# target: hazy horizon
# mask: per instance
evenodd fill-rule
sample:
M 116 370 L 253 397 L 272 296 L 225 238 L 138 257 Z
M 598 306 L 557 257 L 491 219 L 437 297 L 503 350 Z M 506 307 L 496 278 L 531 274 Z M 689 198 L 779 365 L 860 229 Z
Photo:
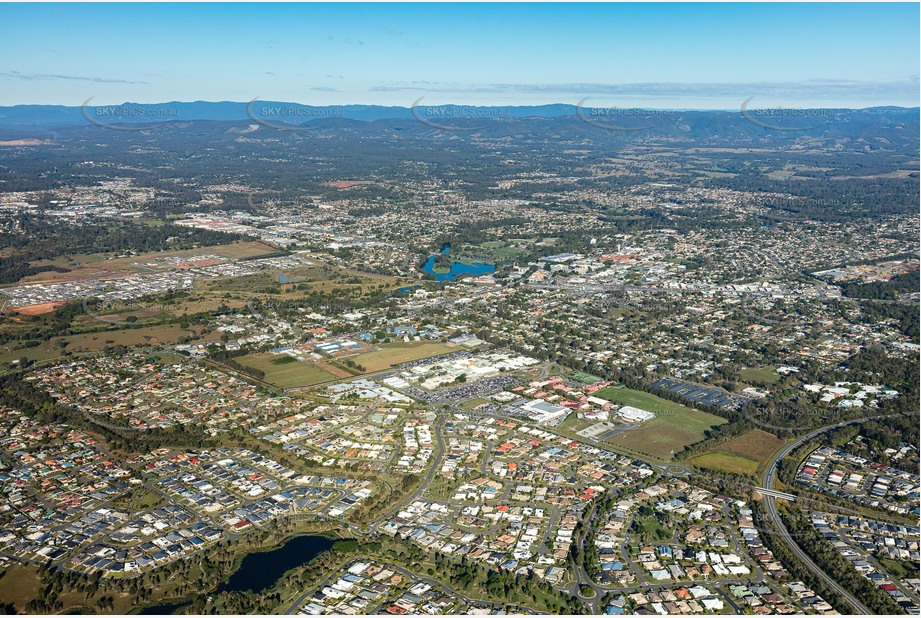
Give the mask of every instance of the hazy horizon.
M 282 103 L 310 107 L 324 108 L 347 107 L 378 107 L 410 110 L 414 108 L 440 106 L 448 107 L 501 108 L 516 109 L 521 108 L 567 106 L 586 109 L 599 108 L 617 108 L 655 111 L 692 112 L 740 112 L 741 103 L 735 107 L 658 107 L 634 105 L 600 105 L 608 99 L 599 97 L 597 101 L 593 100 L 584 103 L 559 100 L 542 103 L 498 104 L 480 104 L 461 101 L 426 101 L 415 104 L 355 103 L 337 103 L 321 104 L 290 100 L 257 99 L 256 103 Z M 0 106 L 5 108 L 34 106 L 80 108 L 113 107 L 131 105 L 159 106 L 174 104 L 184 105 L 205 104 L 228 104 L 246 106 L 254 101 L 196 99 L 192 100 L 169 100 L 144 102 L 140 101 L 98 101 L 94 99 L 89 103 L 72 105 L 68 104 L 24 103 Z M 920 108 L 919 104 L 909 105 L 893 105 L 883 104 L 860 107 L 842 107 L 826 105 L 818 106 L 790 106 L 764 105 L 753 99 L 745 108 L 750 109 L 828 109 L 857 110 L 890 107 L 904 109 Z

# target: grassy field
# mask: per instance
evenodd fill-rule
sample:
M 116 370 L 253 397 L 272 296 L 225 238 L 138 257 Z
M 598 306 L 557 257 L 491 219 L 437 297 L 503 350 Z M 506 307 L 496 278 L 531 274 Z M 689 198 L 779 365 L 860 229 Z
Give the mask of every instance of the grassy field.
M 785 441 L 778 438 L 772 434 L 759 429 L 755 429 L 739 436 L 720 446 L 720 450 L 756 461 L 760 464 L 766 463 L 775 452 L 784 445 Z
M 137 512 L 155 507 L 165 503 L 166 499 L 161 495 L 146 487 L 140 486 L 119 497 L 112 501 L 113 506 L 117 508 L 123 508 L 128 509 L 133 512 Z
M 80 351 L 101 350 L 110 345 L 121 345 L 129 347 L 148 345 L 176 344 L 181 338 L 192 336 L 197 331 L 182 328 L 178 325 L 164 325 L 105 332 L 76 335 L 59 338 L 67 342 L 67 350 L 72 351 Z
M 355 362 L 363 366 L 368 373 L 388 369 L 392 366 L 411 361 L 449 353 L 458 350 L 440 342 L 420 341 L 418 342 L 399 342 L 380 345 L 378 350 L 358 355 L 354 358 Z
M 36 347 L 28 348 L 18 348 L 13 345 L 1 347 L 2 353 L 0 356 L 0 368 L 13 361 L 22 358 L 26 358 L 32 361 L 39 361 L 60 357 L 60 352 L 41 345 Z
M 15 344 L 0 347 L 0 369 L 6 368 L 12 360 L 19 359 L 24 357 L 32 361 L 42 361 L 61 357 L 64 350 L 70 353 L 95 352 L 101 351 L 111 346 L 122 345 L 127 347 L 157 345 L 168 345 L 176 343 L 185 336 L 197 341 L 211 341 L 219 338 L 220 333 L 215 331 L 202 338 L 198 338 L 199 331 L 195 329 L 183 329 L 178 325 L 164 325 L 64 336 L 66 337 L 53 337 L 37 346 L 29 348 L 17 348 Z
M 218 340 L 221 332 L 213 331 L 203 337 L 199 337 L 200 328 L 183 329 L 177 325 L 163 325 L 65 336 L 52 338 L 43 342 L 39 346 L 28 348 L 17 348 L 15 344 L 0 347 L 0 371 L 10 367 L 10 362 L 24 357 L 35 362 L 47 361 L 62 357 L 65 351 L 69 354 L 92 354 L 102 351 L 111 346 L 122 345 L 128 347 L 166 345 L 177 343 L 184 337 L 188 337 L 197 342 L 206 342 Z
M 277 252 L 275 248 L 260 241 L 247 241 L 194 249 L 154 252 L 128 257 L 111 259 L 111 254 L 99 254 L 62 256 L 54 260 L 40 260 L 30 263 L 34 265 L 51 265 L 69 269 L 66 273 L 46 271 L 21 279 L 22 282 L 34 282 L 69 281 L 89 277 L 110 276 L 117 273 L 134 272 L 151 272 L 150 267 L 138 266 L 170 256 L 187 256 L 191 258 L 205 254 L 214 254 L 233 259 L 251 258 Z M 80 262 L 76 267 L 72 262 Z M 163 270 L 162 266 L 153 270 Z
M 567 416 L 559 426 L 560 429 L 570 432 L 571 434 L 575 434 L 580 431 L 595 424 L 597 421 L 578 418 L 578 413 L 574 411 Z
M 664 525 L 656 518 L 655 514 L 649 514 L 647 515 L 637 515 L 636 522 L 644 534 L 649 535 L 653 538 L 659 540 L 664 540 L 668 539 L 673 535 L 673 531 L 668 527 Z
M 739 379 L 745 382 L 761 383 L 772 384 L 778 382 L 780 378 L 775 369 L 768 367 L 762 368 L 749 368 L 743 369 L 738 373 Z
M 266 293 L 270 290 L 274 291 L 269 299 L 276 302 L 303 299 L 303 294 L 309 292 L 328 294 L 334 289 L 348 290 L 350 296 L 371 294 L 378 291 L 391 291 L 405 284 L 406 280 L 391 276 L 365 273 L 334 266 L 318 263 L 314 265 L 283 270 L 286 276 L 302 279 L 294 284 L 280 284 L 277 279 L 278 270 L 268 270 L 245 276 L 196 281 L 196 290 L 201 292 L 224 293 L 228 292 L 259 293 Z M 276 294 L 284 288 L 288 293 Z
M 485 255 L 494 259 L 507 260 L 518 258 L 528 253 L 528 249 L 516 246 L 506 241 L 501 240 L 499 241 L 491 241 L 475 246 L 470 247 L 468 251 L 473 253 Z M 533 242 L 525 241 L 513 244 L 532 244 Z
M 40 581 L 36 567 L 29 565 L 14 565 L 6 568 L 4 574 L 0 580 L 0 601 L 4 604 L 14 604 L 18 611 L 24 613 L 26 604 L 38 595 L 40 585 Z
M 706 468 L 740 474 L 755 474 L 785 442 L 772 434 L 756 429 L 741 435 L 703 454 L 688 460 L 691 464 Z
M 688 407 L 647 393 L 626 388 L 606 388 L 598 391 L 595 395 L 622 405 L 628 405 L 656 413 L 656 418 L 643 424 L 638 429 L 619 433 L 608 441 L 611 445 L 662 460 L 669 460 L 686 446 L 704 439 L 707 430 L 726 422 L 723 418 Z
M 689 463 L 699 467 L 739 474 L 754 474 L 757 470 L 759 464 L 755 461 L 733 454 L 720 451 L 712 451 L 688 460 Z
M 265 381 L 282 388 L 304 387 L 338 379 L 337 376 L 310 362 L 295 361 L 290 363 L 277 364 L 273 361 L 286 357 L 268 353 L 261 353 L 242 357 L 235 360 L 242 364 L 263 371 L 265 375 Z

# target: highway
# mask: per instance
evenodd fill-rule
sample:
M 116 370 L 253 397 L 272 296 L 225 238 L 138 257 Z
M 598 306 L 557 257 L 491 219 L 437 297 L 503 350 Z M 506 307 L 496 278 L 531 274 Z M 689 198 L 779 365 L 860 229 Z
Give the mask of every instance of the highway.
M 783 523 L 776 506 L 774 497 L 764 493 L 763 500 L 768 516 L 772 520 L 780 535 L 800 560 L 811 570 L 850 603 L 853 608 L 858 612 L 865 615 L 875 614 L 823 571 L 796 543 Z M 887 417 L 883 415 L 856 419 L 824 427 L 813 431 L 801 437 L 782 448 L 776 453 L 763 474 L 762 487 L 773 490 L 777 474 L 777 466 L 780 461 L 801 444 L 826 432 L 841 427 Z

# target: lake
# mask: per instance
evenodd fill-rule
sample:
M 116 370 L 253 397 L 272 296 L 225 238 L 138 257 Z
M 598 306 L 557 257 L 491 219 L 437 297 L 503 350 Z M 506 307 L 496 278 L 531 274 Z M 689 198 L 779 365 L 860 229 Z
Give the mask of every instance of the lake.
M 420 269 L 424 272 L 433 275 L 437 281 L 451 281 L 457 278 L 465 276 L 476 276 L 491 273 L 495 271 L 495 265 L 477 262 L 467 263 L 452 261 L 448 272 L 444 273 L 434 271 L 435 262 L 437 254 L 429 257 Z M 440 254 L 448 254 L 451 248 L 451 244 L 447 243 L 442 248 Z
M 303 535 L 292 538 L 279 547 L 273 550 L 248 554 L 243 559 L 238 569 L 231 574 L 216 590 L 214 594 L 226 591 L 246 591 L 261 592 L 273 586 L 287 571 L 307 563 L 317 556 L 331 548 L 335 540 L 329 537 L 316 535 Z M 183 600 L 146 607 L 137 613 L 143 615 L 170 614 L 191 601 Z

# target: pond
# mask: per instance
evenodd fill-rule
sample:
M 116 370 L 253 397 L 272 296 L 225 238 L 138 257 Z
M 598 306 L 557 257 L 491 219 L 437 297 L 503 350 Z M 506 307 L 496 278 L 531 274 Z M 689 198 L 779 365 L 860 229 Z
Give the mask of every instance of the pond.
M 292 538 L 276 549 L 248 554 L 243 559 L 239 567 L 216 589 L 215 593 L 230 591 L 246 591 L 261 592 L 271 587 L 289 570 L 307 563 L 322 553 L 331 549 L 334 539 L 325 536 L 313 535 L 303 535 Z M 191 602 L 187 599 L 150 606 L 138 611 L 139 615 L 168 615 Z
M 216 592 L 233 591 L 249 591 L 260 592 L 271 587 L 287 571 L 308 562 L 320 554 L 330 549 L 335 540 L 326 536 L 310 535 L 293 537 L 283 545 L 273 550 L 249 554 L 243 559 L 239 568 L 222 584 L 217 588 Z

